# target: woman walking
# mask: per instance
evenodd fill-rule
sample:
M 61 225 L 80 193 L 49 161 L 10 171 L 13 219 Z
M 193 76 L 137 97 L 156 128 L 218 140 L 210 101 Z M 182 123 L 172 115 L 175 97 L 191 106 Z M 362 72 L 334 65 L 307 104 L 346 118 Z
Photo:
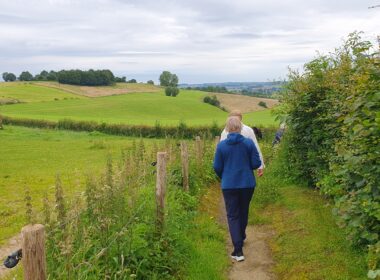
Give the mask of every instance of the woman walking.
M 246 138 L 240 134 L 242 127 L 241 120 L 237 117 L 229 117 L 226 124 L 227 138 L 219 143 L 216 150 L 213 167 L 216 173 L 221 179 L 221 185 L 227 213 L 229 229 L 234 249 L 231 255 L 232 258 L 238 261 L 244 261 L 243 249 L 243 243 L 246 236 L 245 232 L 248 221 L 249 204 L 253 195 L 256 183 L 253 171 L 261 166 L 261 162 L 259 154 L 255 145 L 251 139 Z

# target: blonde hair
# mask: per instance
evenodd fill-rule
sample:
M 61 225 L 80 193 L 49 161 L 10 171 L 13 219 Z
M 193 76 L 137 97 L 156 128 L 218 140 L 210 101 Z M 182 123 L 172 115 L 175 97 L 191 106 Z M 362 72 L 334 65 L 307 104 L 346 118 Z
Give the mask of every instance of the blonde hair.
M 236 116 L 231 116 L 227 118 L 225 130 L 229 133 L 235 132 L 240 133 L 242 129 L 242 124 L 240 118 Z
M 229 117 L 238 117 L 240 120 L 241 122 L 242 118 L 242 114 L 241 111 L 237 110 L 234 110 L 229 113 Z

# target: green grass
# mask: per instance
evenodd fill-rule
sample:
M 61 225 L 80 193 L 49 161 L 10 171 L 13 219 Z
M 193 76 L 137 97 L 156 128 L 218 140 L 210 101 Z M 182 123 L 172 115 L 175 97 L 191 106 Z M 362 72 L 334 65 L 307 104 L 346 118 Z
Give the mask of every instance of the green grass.
M 0 99 L 15 99 L 21 102 L 40 102 L 60 100 L 67 99 L 83 99 L 84 97 L 80 96 L 61 90 L 33 84 L 24 82 L 16 82 L 12 83 L 0 83 Z
M 121 149 L 131 147 L 133 138 L 103 135 L 98 133 L 77 133 L 73 132 L 35 129 L 9 126 L 5 126 L 4 130 L 0 130 L 0 153 L 1 157 L 0 164 L 0 244 L 18 232 L 25 223 L 24 214 L 25 210 L 24 203 L 24 187 L 29 185 L 32 196 L 32 202 L 39 211 L 42 198 L 46 191 L 53 193 L 53 186 L 55 182 L 55 175 L 60 172 L 65 193 L 71 196 L 76 192 L 82 190 L 86 173 L 99 173 L 104 170 L 108 153 L 116 158 L 120 157 Z
M 157 93 L 133 93 L 121 95 L 75 100 L 62 100 L 49 102 L 11 105 L 0 107 L 0 113 L 12 117 L 39 119 L 51 120 L 56 121 L 66 118 L 70 118 L 76 120 L 91 120 L 100 122 L 115 123 L 154 125 L 158 121 L 162 125 L 178 125 L 180 121 L 184 121 L 188 125 L 192 126 L 197 125 L 210 125 L 216 121 L 219 125 L 223 125 L 228 114 L 213 106 L 203 103 L 202 98 L 207 94 L 197 91 L 181 90 L 180 95 L 174 98 L 165 96 L 163 92 Z M 267 110 L 247 114 L 243 122 L 256 125 L 275 125 L 274 117 Z
M 200 210 L 195 220 L 195 224 L 189 237 L 192 245 L 189 259 L 187 265 L 186 279 L 193 280 L 218 280 L 227 279 L 228 269 L 230 264 L 229 257 L 226 251 L 226 242 L 227 234 L 225 225 L 221 225 L 218 221 L 218 217 L 220 217 L 220 208 L 221 196 L 219 188 L 219 185 L 213 185 L 207 189 L 200 202 Z
M 250 223 L 259 224 L 268 224 L 275 230 L 276 234 L 270 243 L 275 263 L 274 269 L 279 279 L 327 279 L 331 280 L 366 279 L 367 269 L 365 253 L 350 246 L 344 231 L 337 226 L 332 211 L 333 202 L 324 198 L 315 190 L 287 182 L 282 166 L 284 158 L 273 157 L 273 151 L 267 149 L 268 145 L 264 144 L 263 149 L 268 159 L 272 159 L 272 163 L 268 162 L 264 177 L 260 178 L 251 207 Z

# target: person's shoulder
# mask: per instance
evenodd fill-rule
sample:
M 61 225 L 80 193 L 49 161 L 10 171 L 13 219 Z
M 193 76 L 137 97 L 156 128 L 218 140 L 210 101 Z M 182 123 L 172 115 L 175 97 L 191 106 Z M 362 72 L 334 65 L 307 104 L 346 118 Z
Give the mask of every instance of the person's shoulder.
M 242 131 L 242 135 L 249 138 L 253 136 L 254 134 L 253 129 L 250 127 L 244 124 L 243 123 Z
M 217 145 L 217 148 L 221 148 L 226 145 L 226 140 L 228 139 L 223 139 L 225 140 L 221 140 Z
M 250 127 L 244 124 L 242 124 L 242 129 L 250 132 L 253 132 L 253 129 Z
M 254 143 L 252 139 L 250 138 L 245 137 L 244 141 L 243 142 L 245 145 L 250 146 L 254 145 Z

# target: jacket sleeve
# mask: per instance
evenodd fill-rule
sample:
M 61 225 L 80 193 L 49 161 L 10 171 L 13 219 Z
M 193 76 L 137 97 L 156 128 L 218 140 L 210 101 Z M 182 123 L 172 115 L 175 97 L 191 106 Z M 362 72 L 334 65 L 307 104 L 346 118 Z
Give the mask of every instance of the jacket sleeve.
M 226 130 L 227 129 L 224 129 L 221 134 L 220 141 L 222 141 L 226 139 L 228 134 Z
M 250 161 L 251 169 L 254 170 L 259 168 L 262 164 L 262 163 L 258 150 L 253 142 L 254 141 L 251 141 L 249 142 L 251 147 L 250 152 Z
M 265 166 L 263 156 L 261 151 L 255 134 L 253 130 L 251 129 L 249 129 L 249 131 L 247 130 L 248 137 L 246 138 L 250 138 L 254 143 L 256 147 L 260 157 L 261 163 L 260 167 L 258 168 L 263 169 Z
M 220 145 L 219 143 L 218 145 L 215 154 L 214 158 L 213 167 L 215 172 L 219 178 L 222 178 L 223 168 L 224 170 L 224 164 L 221 150 Z

